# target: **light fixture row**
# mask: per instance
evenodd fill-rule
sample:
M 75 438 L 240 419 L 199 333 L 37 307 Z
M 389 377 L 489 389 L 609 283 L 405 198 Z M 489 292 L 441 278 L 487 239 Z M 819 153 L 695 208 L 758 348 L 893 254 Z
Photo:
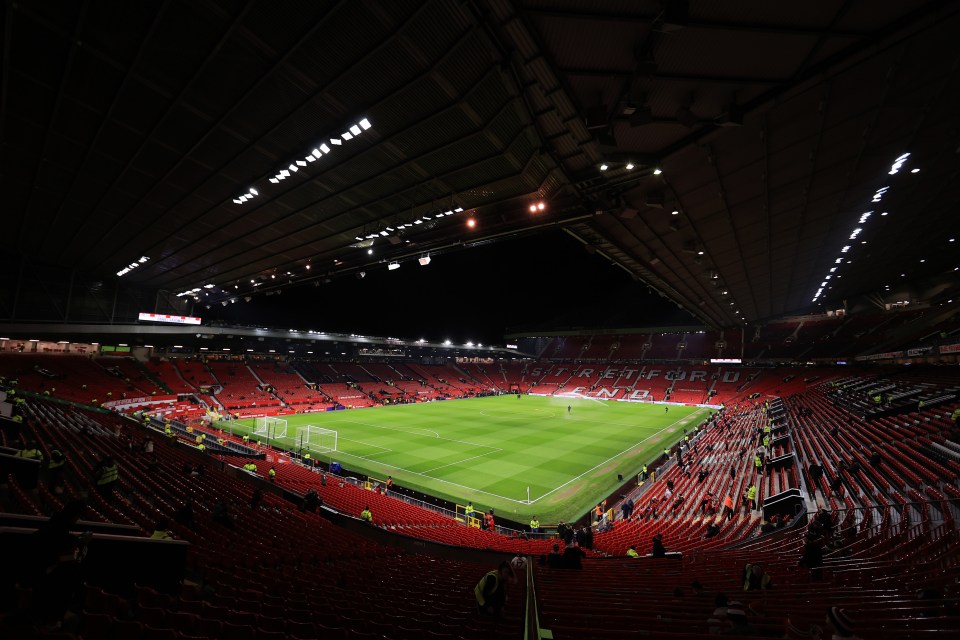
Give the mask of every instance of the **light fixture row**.
M 850 263 L 848 254 L 853 248 L 852 244 L 843 245 L 839 252 L 841 256 L 837 257 L 822 281 L 811 301 L 816 303 L 823 295 L 830 285 L 830 281 L 841 276 L 836 273 L 839 264 Z M 859 215 L 856 225 L 852 230 L 848 238 L 848 242 L 856 240 L 864 230 L 867 223 L 873 215 L 874 210 L 868 210 Z M 888 175 L 896 175 L 908 160 L 910 153 L 906 152 L 897 157 L 891 166 Z M 876 190 L 871 198 L 870 204 L 879 204 L 890 189 L 890 185 L 884 185 Z M 914 168 L 910 173 L 917 173 L 920 169 Z M 882 212 L 880 216 L 888 216 L 887 212 Z M 861 240 L 861 244 L 866 244 L 866 240 Z
M 373 127 L 368 118 L 363 118 L 358 122 L 349 126 L 340 136 L 329 138 L 329 145 L 325 142 L 318 145 L 302 158 L 295 159 L 285 168 L 281 169 L 267 180 L 272 184 L 277 184 L 296 173 L 302 168 L 328 154 L 332 152 L 333 147 L 342 146 L 344 142 L 348 142 Z M 233 199 L 234 204 L 243 204 L 259 196 L 259 192 L 255 187 L 251 187 L 247 192 Z

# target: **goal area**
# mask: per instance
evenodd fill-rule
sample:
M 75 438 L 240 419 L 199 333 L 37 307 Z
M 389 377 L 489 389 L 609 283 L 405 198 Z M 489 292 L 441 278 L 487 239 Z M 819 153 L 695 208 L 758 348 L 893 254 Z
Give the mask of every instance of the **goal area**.
M 297 429 L 297 445 L 302 449 L 317 453 L 325 453 L 337 451 L 337 431 L 311 425 L 306 425 Z
M 262 437 L 266 439 L 286 438 L 288 425 L 287 420 L 274 417 L 259 417 L 255 419 L 253 435 Z

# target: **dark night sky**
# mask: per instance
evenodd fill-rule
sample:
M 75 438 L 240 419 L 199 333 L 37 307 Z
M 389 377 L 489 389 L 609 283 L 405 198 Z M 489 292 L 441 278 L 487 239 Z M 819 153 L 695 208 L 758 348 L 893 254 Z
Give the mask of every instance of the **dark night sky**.
M 396 271 L 388 271 L 385 264 L 368 268 L 362 281 L 350 274 L 318 287 L 308 285 L 284 290 L 281 296 L 258 296 L 252 301 L 197 310 L 205 320 L 222 320 L 233 323 L 295 328 L 434 341 L 502 343 L 504 334 L 512 330 L 628 327 L 677 324 L 699 324 L 691 315 L 653 293 L 601 256 L 588 254 L 581 244 L 561 231 L 553 231 L 435 256 L 430 265 L 421 268 L 415 260 L 406 260 Z

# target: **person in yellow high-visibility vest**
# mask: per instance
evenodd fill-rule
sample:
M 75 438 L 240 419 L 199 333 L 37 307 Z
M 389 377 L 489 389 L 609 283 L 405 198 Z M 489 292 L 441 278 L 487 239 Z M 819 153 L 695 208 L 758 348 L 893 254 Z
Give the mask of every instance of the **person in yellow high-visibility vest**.
M 369 506 L 365 506 L 365 508 L 361 511 L 360 518 L 363 521 L 372 524 L 373 517 L 371 512 Z
M 530 524 L 530 533 L 540 533 L 540 523 L 536 515 L 533 515 Z
M 270 482 L 275 482 L 275 479 L 277 474 L 275 469 L 272 465 L 268 472 L 268 475 Z
M 746 504 L 748 510 L 756 510 L 756 506 L 757 488 L 755 484 L 751 484 L 751 485 L 748 489 L 746 497 L 747 499 L 745 504 Z

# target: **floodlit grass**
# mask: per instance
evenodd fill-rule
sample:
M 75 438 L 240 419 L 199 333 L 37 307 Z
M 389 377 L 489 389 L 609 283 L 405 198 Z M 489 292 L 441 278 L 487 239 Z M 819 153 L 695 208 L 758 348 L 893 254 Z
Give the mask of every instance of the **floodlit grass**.
M 338 452 L 318 456 L 325 461 L 340 461 L 344 468 L 382 479 L 391 474 L 396 484 L 458 502 L 472 501 L 477 509 L 495 508 L 498 514 L 523 521 L 534 513 L 545 523 L 576 518 L 616 488 L 618 472 L 628 479 L 688 430 L 708 417 L 710 409 L 649 404 L 528 396 L 493 397 L 286 416 L 289 436 L 273 443 L 298 452 L 297 428 L 310 424 L 338 431 Z M 239 433 L 252 431 L 253 419 L 224 423 L 223 427 Z

